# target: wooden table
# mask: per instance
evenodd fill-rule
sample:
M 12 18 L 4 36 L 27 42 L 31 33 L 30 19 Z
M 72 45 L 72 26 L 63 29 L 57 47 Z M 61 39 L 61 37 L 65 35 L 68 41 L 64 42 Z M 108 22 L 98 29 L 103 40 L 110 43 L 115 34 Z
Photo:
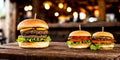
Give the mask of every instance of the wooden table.
M 24 49 L 19 47 L 17 43 L 10 43 L 5 45 L 1 45 L 0 48 L 0 59 L 15 60 L 81 60 L 79 59 L 84 60 L 120 60 L 120 45 L 118 44 L 116 44 L 115 48 L 113 50 L 103 51 L 99 50 L 95 51 L 93 51 L 89 49 L 72 49 L 68 48 L 66 44 L 64 43 L 66 42 L 51 42 L 49 47 L 48 48 L 40 49 Z

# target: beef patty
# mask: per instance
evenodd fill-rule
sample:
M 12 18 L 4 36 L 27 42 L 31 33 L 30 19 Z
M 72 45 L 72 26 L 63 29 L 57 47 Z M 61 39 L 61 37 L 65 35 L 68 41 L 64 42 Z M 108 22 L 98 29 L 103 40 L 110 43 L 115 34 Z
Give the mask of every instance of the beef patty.
M 20 31 L 21 35 L 25 36 L 32 35 L 39 35 L 37 36 L 41 35 L 39 36 L 43 35 L 47 35 L 48 34 L 48 30 L 43 31 L 45 30 L 29 30 L 27 31 L 21 32 Z

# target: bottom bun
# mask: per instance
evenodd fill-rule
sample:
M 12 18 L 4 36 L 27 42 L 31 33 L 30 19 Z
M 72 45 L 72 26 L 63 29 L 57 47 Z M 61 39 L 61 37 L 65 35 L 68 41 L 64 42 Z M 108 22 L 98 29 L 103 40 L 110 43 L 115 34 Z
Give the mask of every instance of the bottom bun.
M 19 47 L 26 48 L 45 48 L 49 46 L 49 42 L 18 42 Z
M 113 50 L 113 47 L 101 47 L 100 50 Z
M 115 45 L 106 46 L 102 45 L 104 46 L 101 46 L 100 50 L 113 50 L 114 46 Z
M 72 45 L 68 45 L 69 48 L 88 48 L 89 47 L 91 43 L 87 43 L 89 44 L 82 44 Z

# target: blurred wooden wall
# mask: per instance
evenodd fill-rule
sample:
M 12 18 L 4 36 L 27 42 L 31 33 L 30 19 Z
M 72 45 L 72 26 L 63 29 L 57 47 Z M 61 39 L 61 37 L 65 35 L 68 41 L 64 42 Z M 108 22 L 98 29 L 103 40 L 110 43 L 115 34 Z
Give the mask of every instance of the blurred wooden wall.
M 10 0 L 6 0 L 5 4 L 6 2 L 6 11 L 7 9 L 6 13 L 6 17 L 4 22 L 4 26 L 3 27 L 5 35 L 7 39 L 6 41 L 7 43 L 12 42 L 14 42 L 16 39 L 16 3 L 11 3 Z

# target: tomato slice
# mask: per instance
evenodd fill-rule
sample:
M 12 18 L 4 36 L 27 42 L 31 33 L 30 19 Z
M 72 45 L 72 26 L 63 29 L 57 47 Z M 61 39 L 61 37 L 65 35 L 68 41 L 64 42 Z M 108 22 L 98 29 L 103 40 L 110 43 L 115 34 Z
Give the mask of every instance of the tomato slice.
M 93 43 L 97 43 L 104 44 L 110 44 L 115 42 L 112 40 L 92 40 Z
M 90 36 L 72 36 L 71 35 L 70 40 L 74 42 L 79 41 L 85 41 L 90 39 Z
M 76 42 L 80 42 L 82 40 L 77 40 L 71 39 L 70 41 Z

